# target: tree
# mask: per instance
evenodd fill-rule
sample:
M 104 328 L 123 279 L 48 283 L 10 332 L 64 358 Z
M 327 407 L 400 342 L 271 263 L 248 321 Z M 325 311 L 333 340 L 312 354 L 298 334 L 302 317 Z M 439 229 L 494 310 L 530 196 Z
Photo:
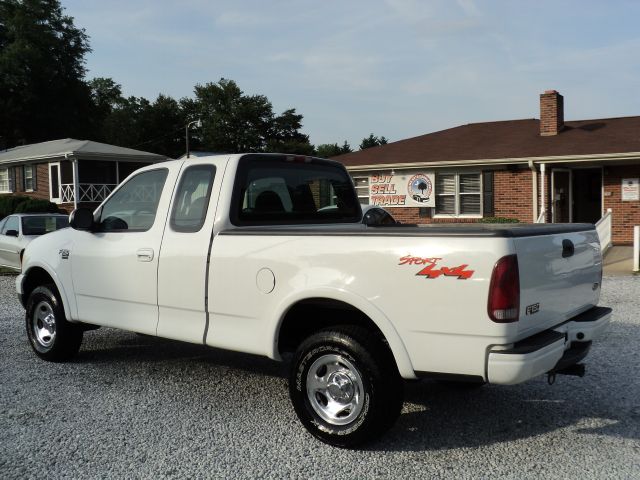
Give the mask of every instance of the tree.
M 75 27 L 72 18 L 63 14 L 63 10 L 58 0 L 1 0 L 0 5 L 0 137 L 6 147 L 68 136 L 89 136 L 92 124 L 89 120 L 92 112 L 91 91 L 85 81 L 84 55 L 90 51 L 87 34 L 83 30 Z
M 145 137 L 140 125 L 143 121 L 142 118 L 149 106 L 149 101 L 141 97 L 130 96 L 130 97 L 120 99 L 105 119 L 102 125 L 101 136 L 105 142 L 120 146 L 132 148 L 140 143 L 150 139 Z
M 274 115 L 272 105 L 266 97 L 261 95 L 246 96 L 234 81 L 222 79 L 218 82 L 195 86 L 195 98 L 182 98 L 179 102 L 162 94 L 152 103 L 141 97 L 121 98 L 120 86 L 110 79 L 99 78 L 91 81 L 92 97 L 96 110 L 102 114 L 106 112 L 101 131 L 101 138 L 108 143 L 133 148 L 138 148 L 176 158 L 185 152 L 184 128 L 191 121 L 201 119 L 203 127 L 189 131 L 191 149 L 233 153 L 244 152 L 274 152 L 312 154 L 314 150 L 307 136 L 298 131 L 302 126 L 302 116 L 293 109 L 287 110 L 280 115 Z
M 110 113 L 123 101 L 121 85 L 116 83 L 112 78 L 97 77 L 89 81 L 88 84 L 90 91 L 91 99 L 96 108 L 104 118 Z
M 372 132 L 368 137 L 364 138 L 361 143 L 359 148 L 361 150 L 387 144 L 388 140 L 383 136 L 380 137 L 374 136 Z
M 295 109 L 289 109 L 273 119 L 266 147 L 266 152 L 295 153 L 309 155 L 313 154 L 314 150 L 313 146 L 309 143 L 309 136 L 298 132 L 302 125 L 302 115 L 295 112 Z
M 217 83 L 208 83 L 204 85 L 196 85 L 195 89 L 196 99 L 196 106 L 203 124 L 200 134 L 204 148 L 212 151 L 233 153 L 261 151 L 265 149 L 270 125 L 273 119 L 272 106 L 266 97 L 260 95 L 246 96 L 233 80 L 222 79 Z
M 348 153 L 353 152 L 346 139 L 341 147 L 337 143 L 331 144 L 321 144 L 316 147 L 316 156 L 324 158 L 329 158 Z
M 105 142 L 121 146 L 149 151 L 167 156 L 172 158 L 180 156 L 185 151 L 184 140 L 184 127 L 186 123 L 185 113 L 178 102 L 173 98 L 160 94 L 153 103 L 142 97 L 136 97 L 120 98 L 113 106 L 102 125 L 102 137 Z
M 265 95 L 245 95 L 234 81 L 222 78 L 219 82 L 195 86 L 195 99 L 182 99 L 181 104 L 187 119 L 201 119 L 203 123 L 201 131 L 195 133 L 196 141 L 206 150 L 231 153 L 250 152 L 312 153 L 313 149 L 307 135 L 300 133 L 302 115 L 297 114 L 294 109 L 290 109 L 277 116 L 273 112 L 272 104 Z
M 107 119 L 113 112 L 117 108 L 125 101 L 122 95 L 121 85 L 117 84 L 113 79 L 109 78 L 98 77 L 91 80 L 88 83 L 91 98 L 93 105 L 93 110 L 91 118 L 95 139 L 101 141 L 108 141 L 105 137 L 104 126 Z

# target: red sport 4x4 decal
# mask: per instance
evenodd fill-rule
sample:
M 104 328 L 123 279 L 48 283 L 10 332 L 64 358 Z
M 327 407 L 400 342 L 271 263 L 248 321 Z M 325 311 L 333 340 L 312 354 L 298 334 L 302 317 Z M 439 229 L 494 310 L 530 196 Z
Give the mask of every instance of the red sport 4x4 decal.
M 443 276 L 451 276 L 456 277 L 459 279 L 467 279 L 472 277 L 474 273 L 474 270 L 467 270 L 468 264 L 464 264 L 453 267 L 442 266 L 437 263 L 443 259 L 436 257 L 424 258 L 407 255 L 401 258 L 400 259 L 399 265 L 425 265 L 415 276 L 423 276 L 427 278 L 434 279 Z

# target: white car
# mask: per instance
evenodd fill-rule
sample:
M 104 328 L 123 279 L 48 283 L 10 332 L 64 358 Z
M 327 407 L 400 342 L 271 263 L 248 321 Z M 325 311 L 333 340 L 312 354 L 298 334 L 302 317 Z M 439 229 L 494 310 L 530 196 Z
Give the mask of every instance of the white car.
M 63 214 L 39 213 L 34 214 L 14 214 L 6 217 L 0 221 L 0 267 L 9 268 L 20 272 L 21 264 L 20 258 L 22 253 L 29 242 L 39 236 L 59 229 L 68 227 L 68 216 Z

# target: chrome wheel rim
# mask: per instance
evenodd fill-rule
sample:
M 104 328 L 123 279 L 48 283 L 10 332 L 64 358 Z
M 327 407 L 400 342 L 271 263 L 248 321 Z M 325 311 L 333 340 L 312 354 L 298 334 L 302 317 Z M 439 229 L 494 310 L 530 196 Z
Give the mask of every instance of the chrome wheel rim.
M 341 355 L 335 354 L 328 354 L 320 357 L 313 362 L 307 374 L 306 383 L 306 390 L 308 399 L 313 409 L 320 418 L 331 425 L 346 425 L 354 421 L 362 411 L 364 400 L 364 387 L 361 374 L 355 366 L 347 359 Z
M 51 304 L 45 301 L 41 301 L 36 306 L 33 312 L 32 319 L 32 331 L 37 342 L 43 347 L 48 348 L 53 344 L 56 334 L 56 319 Z

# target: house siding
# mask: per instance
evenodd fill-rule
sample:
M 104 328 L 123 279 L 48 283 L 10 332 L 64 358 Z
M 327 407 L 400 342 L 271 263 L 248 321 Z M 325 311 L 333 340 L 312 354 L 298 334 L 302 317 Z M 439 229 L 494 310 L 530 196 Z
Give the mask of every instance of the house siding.
M 23 170 L 22 166 L 13 167 L 16 169 L 16 184 L 15 193 L 24 196 L 30 197 L 36 199 L 49 201 L 49 186 L 48 163 L 41 163 L 39 164 L 33 164 L 34 168 L 36 180 L 33 191 L 24 191 L 23 176 Z
M 494 174 L 494 216 L 519 220 L 520 222 L 529 223 L 533 222 L 533 211 L 532 200 L 533 196 L 532 185 L 532 172 L 529 170 L 519 170 L 515 171 L 503 170 L 496 170 Z
M 533 222 L 532 191 L 532 174 L 530 170 L 505 170 L 493 170 L 494 212 L 493 216 L 519 220 L 521 222 L 529 223 Z M 406 207 L 384 207 L 399 221 L 403 223 L 417 223 L 421 224 L 436 223 L 476 223 L 479 218 L 451 217 L 442 217 L 432 218 L 431 209 L 426 209 L 428 214 L 420 216 L 420 208 Z
M 48 200 L 50 199 L 49 184 L 49 168 L 47 163 L 37 164 L 36 178 L 37 186 L 32 194 L 34 198 L 40 198 L 38 199 Z
M 640 225 L 640 201 L 622 201 L 622 193 L 621 183 L 623 178 L 640 178 L 640 165 L 629 165 L 625 166 L 605 167 L 603 184 L 604 196 L 604 209 L 612 209 L 612 239 L 614 244 L 619 245 L 633 245 L 633 226 Z
M 624 178 L 640 178 L 640 165 L 605 167 L 603 178 L 603 209 L 612 209 L 612 240 L 615 245 L 633 245 L 633 225 L 640 225 L 640 201 L 622 201 L 621 183 Z M 494 170 L 494 216 L 515 219 L 525 223 L 533 223 L 532 188 L 532 171 L 522 169 L 517 171 L 503 170 Z M 430 208 L 428 216 L 420 216 L 420 208 L 403 208 L 385 207 L 396 219 L 403 223 L 472 223 L 478 220 L 471 218 L 431 218 Z M 547 171 L 545 186 L 546 208 L 546 222 L 552 222 L 552 207 L 551 174 Z M 538 190 L 539 206 L 542 193 L 542 175 L 538 173 Z

